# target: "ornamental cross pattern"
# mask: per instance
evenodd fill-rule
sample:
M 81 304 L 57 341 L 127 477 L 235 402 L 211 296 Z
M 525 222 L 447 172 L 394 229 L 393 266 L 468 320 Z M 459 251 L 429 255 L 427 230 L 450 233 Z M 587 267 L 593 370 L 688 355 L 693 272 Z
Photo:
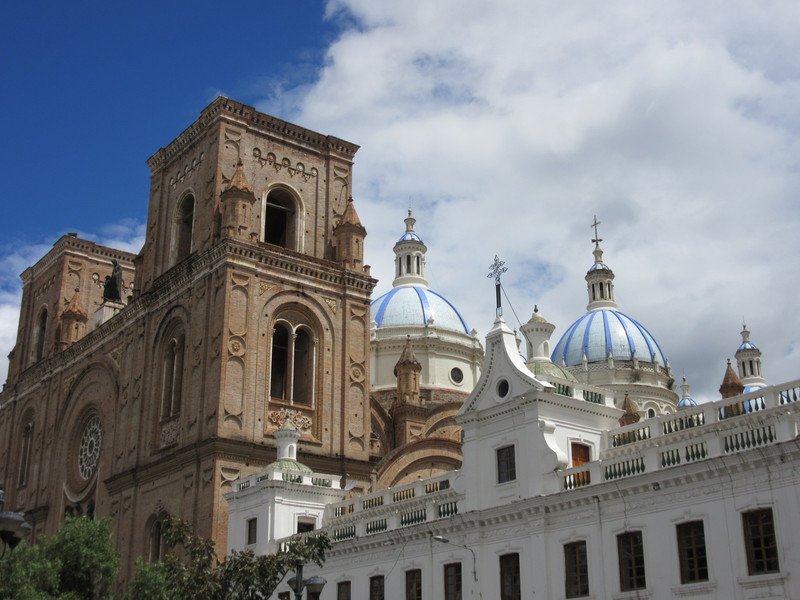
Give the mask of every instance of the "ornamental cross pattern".
M 504 265 L 504 261 L 500 261 L 497 255 L 495 255 L 494 261 L 490 266 L 490 271 L 487 275 L 488 278 L 494 278 L 497 285 L 501 284 L 500 283 L 500 279 L 502 274 L 508 270 Z

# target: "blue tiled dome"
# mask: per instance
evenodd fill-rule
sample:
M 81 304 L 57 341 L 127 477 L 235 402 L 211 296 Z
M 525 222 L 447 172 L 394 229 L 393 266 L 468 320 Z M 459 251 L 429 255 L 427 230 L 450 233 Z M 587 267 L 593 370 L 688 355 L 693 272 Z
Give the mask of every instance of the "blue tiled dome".
M 397 243 L 408 241 L 416 241 L 422 243 L 421 239 L 416 233 L 412 232 L 405 232 L 399 239 Z
M 433 326 L 458 331 L 469 334 L 470 330 L 463 317 L 451 303 L 440 295 L 422 286 L 413 285 L 397 287 L 373 301 L 371 305 L 371 320 L 376 322 L 378 327 L 403 326 L 425 326 L 433 317 Z
M 667 360 L 658 344 L 649 332 L 639 323 L 622 313 L 612 309 L 592 310 L 579 319 L 568 328 L 556 346 L 551 358 L 555 364 L 565 364 L 571 366 L 582 364 L 584 353 L 589 363 L 606 361 L 610 352 L 616 360 L 633 360 L 634 356 L 641 361 L 655 364 L 665 369 Z
M 747 350 L 758 350 L 758 348 L 751 342 L 747 341 L 747 342 L 742 343 L 737 350 L 738 353 L 738 351 Z
M 697 406 L 697 402 L 690 397 L 684 397 L 677 403 L 677 408 L 684 408 L 693 407 Z

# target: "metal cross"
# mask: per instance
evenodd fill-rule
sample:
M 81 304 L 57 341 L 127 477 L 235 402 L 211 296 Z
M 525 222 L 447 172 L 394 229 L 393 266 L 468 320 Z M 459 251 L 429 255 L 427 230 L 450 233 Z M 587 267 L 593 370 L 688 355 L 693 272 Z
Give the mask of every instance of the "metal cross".
M 598 225 L 602 224 L 600 223 L 602 222 L 597 221 L 596 214 L 594 217 L 594 221 L 591 225 L 590 227 L 594 228 L 595 232 L 595 239 L 592 240 L 593 243 L 599 244 L 599 242 L 603 241 L 603 240 L 599 238 L 598 231 Z
M 504 261 L 500 261 L 497 255 L 494 256 L 494 261 L 490 267 L 490 271 L 487 275 L 488 279 L 494 277 L 496 284 L 500 285 L 500 278 L 502 274 L 508 270 L 504 265 Z

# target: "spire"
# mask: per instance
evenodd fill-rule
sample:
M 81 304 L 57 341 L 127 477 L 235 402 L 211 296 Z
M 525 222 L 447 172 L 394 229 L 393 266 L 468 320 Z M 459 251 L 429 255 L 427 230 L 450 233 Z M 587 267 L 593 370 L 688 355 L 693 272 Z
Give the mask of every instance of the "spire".
M 614 298 L 614 272 L 602 262 L 603 252 L 599 244 L 603 240 L 598 236 L 597 227 L 600 223 L 595 217 L 592 226 L 595 230 L 595 236 L 592 242 L 596 245 L 593 251 L 594 259 L 594 263 L 587 273 L 585 277 L 589 299 L 587 310 L 591 311 L 605 308 L 616 309 L 617 305 Z
M 62 319 L 66 316 L 70 316 L 79 321 L 84 322 L 88 321 L 88 316 L 86 312 L 83 308 L 80 296 L 79 288 L 75 288 L 75 293 L 62 312 Z
M 417 359 L 411 346 L 411 340 L 410 335 L 407 335 L 406 344 L 395 367 L 397 379 L 398 404 L 404 404 L 411 403 L 418 404 L 420 400 L 420 374 L 422 367 L 421 363 Z
M 640 416 L 637 411 L 637 408 L 633 400 L 629 398 L 627 391 L 626 393 L 621 408 L 625 411 L 618 421 L 621 427 L 638 422 L 640 421 Z
M 404 221 L 406 229 L 404 233 L 394 246 L 395 258 L 395 278 L 393 282 L 393 288 L 405 285 L 419 285 L 427 288 L 428 283 L 425 277 L 425 256 L 427 248 L 415 231 L 414 227 L 416 222 L 409 207 L 407 217 Z
M 235 172 L 228 186 L 225 191 L 233 190 L 234 189 L 245 192 L 250 192 L 251 190 L 247 181 L 243 168 L 243 162 L 240 156 L 238 160 Z
M 727 365 L 723 381 L 719 389 L 719 391 L 723 399 L 733 397 L 742 394 L 744 391 L 744 386 L 732 367 L 730 359 L 727 359 Z

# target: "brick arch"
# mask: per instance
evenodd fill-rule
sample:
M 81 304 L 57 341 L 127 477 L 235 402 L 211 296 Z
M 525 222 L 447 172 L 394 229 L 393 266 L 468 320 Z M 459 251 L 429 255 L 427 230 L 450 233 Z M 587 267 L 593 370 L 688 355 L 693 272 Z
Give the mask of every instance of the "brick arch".
M 461 449 L 461 444 L 452 440 L 442 439 L 421 439 L 397 449 L 385 457 L 376 470 L 376 484 L 375 489 L 380 489 L 397 486 L 421 478 L 426 478 L 444 472 L 460 468 L 463 459 Z

